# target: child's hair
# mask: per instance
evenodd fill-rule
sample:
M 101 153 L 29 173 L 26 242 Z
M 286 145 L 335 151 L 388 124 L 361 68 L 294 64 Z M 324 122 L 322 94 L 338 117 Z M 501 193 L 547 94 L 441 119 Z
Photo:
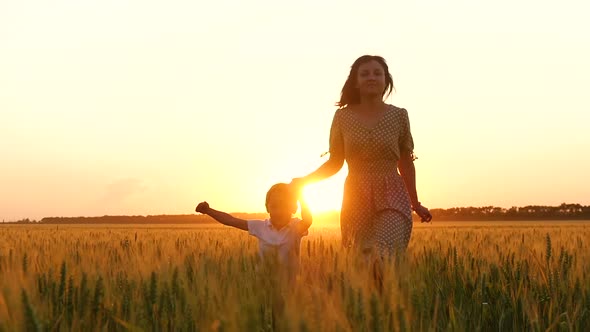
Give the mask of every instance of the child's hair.
M 297 196 L 290 185 L 285 183 L 278 183 L 270 187 L 266 195 L 266 199 L 265 204 L 267 207 L 271 196 L 280 195 L 288 202 L 297 208 Z

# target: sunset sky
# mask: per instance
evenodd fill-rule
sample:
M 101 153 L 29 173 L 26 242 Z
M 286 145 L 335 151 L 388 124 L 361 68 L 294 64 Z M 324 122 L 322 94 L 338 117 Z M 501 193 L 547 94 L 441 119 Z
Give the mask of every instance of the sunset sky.
M 55 1 L 3 1 L 0 5 L 0 221 L 55 216 L 191 214 L 197 202 L 207 200 L 212 207 L 230 212 L 264 212 L 264 196 L 270 185 L 309 173 L 327 159 L 319 156 L 328 149 L 329 129 L 338 96 L 354 59 L 365 54 L 382 55 L 388 61 L 397 91 L 386 102 L 408 109 L 415 146 L 419 198 L 427 207 L 557 205 L 563 202 L 590 204 L 590 37 L 589 4 L 585 1 L 236 1 Z M 344 168 L 336 177 L 307 189 L 311 207 L 316 211 L 340 208 L 342 182 L 347 172 Z

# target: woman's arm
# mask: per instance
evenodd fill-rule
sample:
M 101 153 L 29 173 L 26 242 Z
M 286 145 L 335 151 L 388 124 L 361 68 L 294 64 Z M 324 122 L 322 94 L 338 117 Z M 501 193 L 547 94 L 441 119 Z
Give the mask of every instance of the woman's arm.
M 330 154 L 329 159 L 317 169 L 309 174 L 301 178 L 294 179 L 292 183 L 299 187 L 303 185 L 320 181 L 332 176 L 338 172 L 342 168 L 344 161 L 344 141 L 340 126 L 340 122 L 339 118 L 340 110 L 337 110 L 334 116 L 330 130 L 330 146 L 329 150 Z
M 410 199 L 411 205 L 412 210 L 416 212 L 420 217 L 422 222 L 430 222 L 432 219 L 432 215 L 426 207 L 422 206 L 418 199 L 416 187 L 416 175 L 413 156 L 411 152 L 405 151 L 401 153 L 401 157 L 398 163 L 398 167 L 403 180 Z
M 398 167 L 406 187 L 406 189 L 409 195 L 411 204 L 413 209 L 419 205 L 416 187 L 416 176 L 412 153 L 411 152 L 403 151 L 401 154 L 400 160 L 398 162 Z
M 299 179 L 305 184 L 317 182 L 323 180 L 332 176 L 338 172 L 343 166 L 344 162 L 344 156 L 336 156 L 331 154 L 329 159 L 317 169 L 311 173 Z

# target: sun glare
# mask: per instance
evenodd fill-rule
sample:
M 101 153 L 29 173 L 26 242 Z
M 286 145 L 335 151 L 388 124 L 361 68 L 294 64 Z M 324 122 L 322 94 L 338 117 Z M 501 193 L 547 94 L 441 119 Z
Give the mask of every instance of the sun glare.
M 309 185 L 304 188 L 304 195 L 312 212 L 324 212 L 340 210 L 342 200 L 343 190 L 344 174 L 341 173 L 331 178 L 314 184 Z

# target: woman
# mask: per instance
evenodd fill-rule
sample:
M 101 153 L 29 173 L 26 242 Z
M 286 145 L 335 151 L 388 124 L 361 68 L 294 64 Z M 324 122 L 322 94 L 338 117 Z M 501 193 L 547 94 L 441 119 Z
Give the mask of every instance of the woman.
M 355 247 L 366 253 L 376 250 L 382 255 L 393 251 L 407 249 L 412 229 L 412 210 L 416 212 L 423 221 L 430 221 L 432 217 L 428 209 L 420 204 L 416 190 L 413 150 L 414 146 L 409 123 L 408 114 L 405 109 L 386 104 L 383 100 L 393 90 L 393 82 L 385 60 L 379 56 L 364 55 L 353 63 L 348 77 L 342 89 L 340 101 L 336 105 L 340 108 L 335 112 L 330 133 L 330 158 L 315 171 L 304 177 L 293 179 L 292 184 L 298 187 L 330 177 L 338 172 L 346 159 L 349 171 L 345 183 L 341 214 L 341 228 L 343 244 L 348 247 Z

